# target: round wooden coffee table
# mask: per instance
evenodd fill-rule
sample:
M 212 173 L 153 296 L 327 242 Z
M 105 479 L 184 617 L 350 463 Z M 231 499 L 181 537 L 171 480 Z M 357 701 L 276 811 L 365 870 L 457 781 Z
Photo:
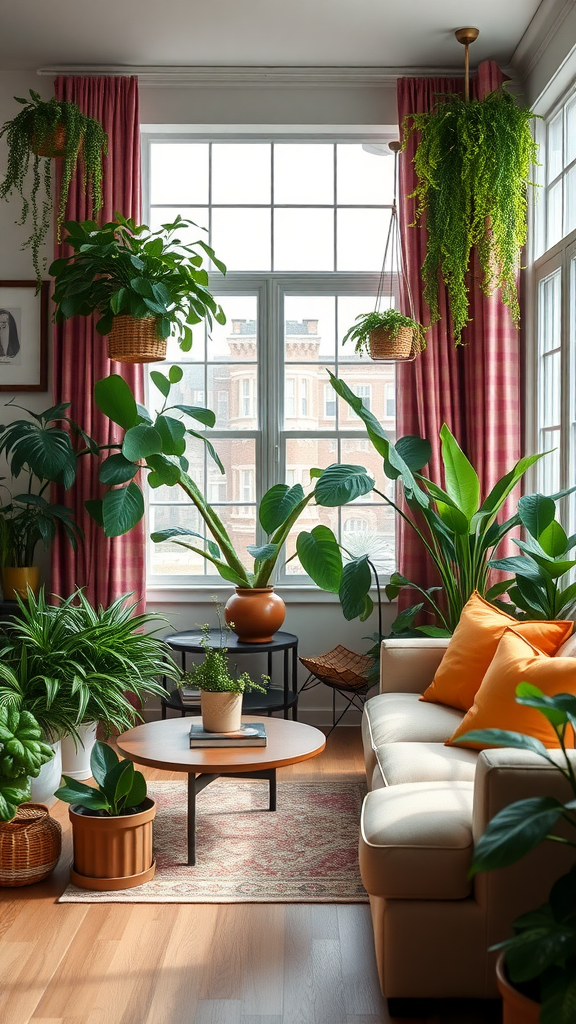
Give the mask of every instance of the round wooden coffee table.
M 281 767 L 310 759 L 323 751 L 327 739 L 322 732 L 308 725 L 283 719 L 266 718 L 267 747 L 206 747 L 189 749 L 190 720 L 185 718 L 148 722 L 119 735 L 117 742 L 120 752 L 135 763 L 163 770 L 188 773 L 188 864 L 196 864 L 196 795 L 219 776 L 268 779 L 270 789 L 269 810 L 276 811 L 276 770 Z M 247 723 L 263 720 L 255 716 L 243 716 L 242 721 Z

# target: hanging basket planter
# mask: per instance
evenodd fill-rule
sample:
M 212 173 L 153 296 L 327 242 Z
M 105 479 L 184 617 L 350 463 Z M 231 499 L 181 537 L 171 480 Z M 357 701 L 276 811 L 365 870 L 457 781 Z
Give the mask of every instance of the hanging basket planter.
M 67 150 L 67 132 L 64 124 L 61 122 L 55 126 L 54 130 L 45 136 L 42 140 L 38 140 L 35 135 L 32 135 L 30 141 L 30 150 L 37 156 L 51 159 L 65 157 Z
M 141 319 L 126 315 L 120 315 L 113 318 L 112 328 L 108 338 L 108 355 L 111 360 L 132 364 L 162 361 L 166 358 L 167 341 L 158 337 L 158 317 L 149 317 Z
M 413 359 L 414 329 L 404 326 L 399 327 L 395 335 L 392 331 L 384 327 L 379 327 L 369 332 L 369 354 L 371 359 L 375 361 L 384 360 L 388 361 L 392 360 L 396 361 Z

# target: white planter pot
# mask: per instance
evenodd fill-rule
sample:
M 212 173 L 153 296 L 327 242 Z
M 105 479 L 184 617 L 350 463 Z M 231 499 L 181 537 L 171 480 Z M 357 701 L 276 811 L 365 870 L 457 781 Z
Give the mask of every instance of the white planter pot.
M 242 703 L 242 694 L 227 692 L 213 692 L 201 690 L 201 710 L 203 726 L 206 731 L 213 732 L 230 732 L 239 730 L 241 725 Z
M 61 740 L 62 750 L 62 774 L 77 780 L 85 780 L 91 777 L 90 757 L 96 740 L 97 723 L 89 723 L 78 728 L 80 739 L 77 749 L 73 737 L 68 735 Z
M 55 752 L 55 756 L 41 767 L 40 774 L 31 780 L 31 802 L 43 804 L 50 808 L 56 801 L 54 794 L 60 785 L 62 773 L 62 764 L 61 741 L 59 740 L 50 744 Z

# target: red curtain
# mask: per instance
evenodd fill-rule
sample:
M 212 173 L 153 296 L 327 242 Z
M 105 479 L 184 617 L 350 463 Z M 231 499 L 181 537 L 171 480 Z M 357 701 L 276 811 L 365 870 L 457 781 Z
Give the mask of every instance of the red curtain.
M 97 459 L 87 456 L 80 459 L 76 484 L 72 490 L 58 497 L 71 507 L 86 536 L 75 554 L 65 538 L 59 538 L 52 548 L 52 591 L 66 597 L 78 586 L 84 586 L 91 602 L 106 605 L 121 594 L 133 592 L 141 603 L 145 597 L 145 526 L 141 523 L 125 536 L 108 540 L 85 511 L 84 501 L 101 495 Z M 98 215 L 100 224 L 113 219 L 116 212 L 139 221 L 141 214 L 140 141 L 138 82 L 136 77 L 96 77 L 58 76 L 54 82 L 57 99 L 76 102 L 82 112 L 99 120 L 108 134 L 108 154 L 104 159 L 103 208 Z M 121 374 L 135 391 L 137 401 L 143 402 L 143 367 L 112 362 L 107 358 L 106 340 L 95 331 L 94 318 L 75 317 L 56 328 L 54 338 L 54 402 L 71 401 L 70 415 L 80 426 L 102 444 L 116 440 L 113 424 L 94 407 L 93 396 L 95 382 L 113 372 Z M 66 219 L 83 221 L 89 218 L 90 210 L 82 185 L 82 174 L 77 172 L 71 184 Z M 55 244 L 56 256 L 66 255 L 66 246 Z
M 520 366 L 518 333 L 498 293 L 487 298 L 480 289 L 480 270 L 474 259 L 470 277 L 470 309 L 472 321 L 463 332 L 463 345 L 455 349 L 450 331 L 446 291 L 442 283 L 439 287 L 439 307 L 442 319 L 427 332 L 427 350 L 413 363 L 398 364 L 398 435 L 415 434 L 429 439 L 434 449 L 429 471 L 432 479 L 441 481 L 441 462 L 438 432 L 445 421 L 479 474 L 483 495 L 517 461 L 521 453 Z M 408 276 L 417 319 L 425 325 L 430 316 L 423 299 L 420 271 L 426 252 L 426 229 L 420 222 L 414 228 L 414 200 L 408 198 L 417 184 L 413 163 L 417 140 L 413 133 L 406 150 L 400 157 L 399 218 Z M 399 125 L 406 114 L 432 110 L 438 94 L 463 92 L 463 80 L 447 78 L 403 78 L 398 81 L 397 93 Z M 437 583 L 433 568 L 416 536 L 401 522 L 399 528 L 399 570 L 408 578 L 427 586 Z M 471 94 L 480 99 L 501 85 L 505 77 L 494 62 L 484 62 L 471 82 Z M 413 603 L 413 593 L 401 594 L 403 605 Z M 511 553 L 517 550 L 504 542 L 498 553 Z

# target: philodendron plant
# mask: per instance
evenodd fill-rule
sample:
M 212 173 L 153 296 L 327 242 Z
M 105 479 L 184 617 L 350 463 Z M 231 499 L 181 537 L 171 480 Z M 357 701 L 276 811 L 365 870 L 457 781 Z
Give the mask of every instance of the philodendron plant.
M 505 594 L 514 607 L 514 614 L 519 619 L 546 619 L 573 618 L 576 607 L 576 582 L 561 587 L 560 580 L 568 575 L 576 565 L 576 560 L 573 556 L 576 545 L 576 534 L 568 537 L 562 526 L 556 519 L 556 507 L 554 499 L 540 494 L 534 494 L 520 499 L 518 503 L 518 516 L 526 532 L 526 540 L 513 539 L 522 554 L 490 561 L 490 567 L 508 572 L 515 573 L 515 577 L 502 583 L 498 589 L 501 595 Z M 494 602 L 509 612 L 511 606 L 503 602 Z
M 393 444 L 376 418 L 343 381 L 330 374 L 331 383 L 336 392 L 364 422 L 371 442 L 383 459 L 383 467 L 386 477 L 401 482 L 408 511 L 374 486 L 374 493 L 397 513 L 417 536 L 438 571 L 440 586 L 426 589 L 395 572 L 385 591 L 391 600 L 404 588 L 418 591 L 423 600 L 401 613 L 391 629 L 396 633 L 413 629 L 416 615 L 424 609 L 434 616 L 434 624 L 416 627 L 429 636 L 450 636 L 457 624 L 462 610 L 474 590 L 491 598 L 488 589 L 489 562 L 500 542 L 520 521 L 519 514 L 499 523 L 498 515 L 505 501 L 524 474 L 542 455 L 534 455 L 521 459 L 495 485 L 486 497 L 482 499 L 478 475 L 446 425 L 440 431 L 441 449 L 445 478 L 444 488 L 421 473 L 432 455 L 429 441 L 413 436 L 402 437 Z M 345 618 L 367 618 L 373 605 L 369 595 L 371 579 L 367 555 L 343 563 L 341 551 L 333 532 L 327 527 L 320 526 L 298 538 L 298 553 L 302 566 L 319 586 L 339 592 Z M 326 567 L 330 563 L 333 586 L 326 586 Z M 438 601 L 438 591 L 443 591 L 443 599 Z
M 93 777 L 97 784 L 97 788 L 85 784 L 68 776 L 63 776 L 65 784 L 55 792 L 55 796 L 65 802 L 79 806 L 97 815 L 109 817 L 137 813 L 146 798 L 147 788 L 145 779 L 141 772 L 135 770 L 132 761 L 126 759 L 120 760 L 114 750 L 104 742 L 97 741 L 91 753 L 90 764 Z
M 30 779 L 38 776 L 42 765 L 50 760 L 54 755 L 54 749 L 43 741 L 41 729 L 33 715 L 29 711 L 0 706 L 0 821 L 10 821 L 15 815 L 20 804 L 30 799 Z
M 92 500 L 86 503 L 88 511 L 103 528 L 108 537 L 126 533 L 141 519 L 144 512 L 144 497 L 136 475 L 144 468 L 151 488 L 177 486 L 185 493 L 206 525 L 212 539 L 206 539 L 196 531 L 183 527 L 167 529 L 151 534 L 154 542 L 170 540 L 202 556 L 214 566 L 223 579 L 241 588 L 260 588 L 268 586 L 283 547 L 299 516 L 311 501 L 330 508 L 343 505 L 372 490 L 374 481 L 362 466 L 335 464 L 325 469 L 311 469 L 312 490 L 306 495 L 301 485 L 276 484 L 265 493 L 258 508 L 259 525 L 267 538 L 266 544 L 248 546 L 248 551 L 254 560 L 253 568 L 248 570 L 235 550 L 224 524 L 188 472 L 189 464 L 185 454 L 188 436 L 201 440 L 222 473 L 224 468 L 212 444 L 206 435 L 187 425 L 186 418 L 195 420 L 209 428 L 215 424 L 215 416 L 211 410 L 170 402 L 171 387 L 182 379 L 182 369 L 172 365 L 167 376 L 157 371 L 151 372 L 151 378 L 163 397 L 161 409 L 153 414 L 137 403 L 127 383 L 115 374 L 96 383 L 95 400 L 98 408 L 125 432 L 115 451 L 104 460 L 100 469 L 100 481 L 109 488 L 102 500 Z

